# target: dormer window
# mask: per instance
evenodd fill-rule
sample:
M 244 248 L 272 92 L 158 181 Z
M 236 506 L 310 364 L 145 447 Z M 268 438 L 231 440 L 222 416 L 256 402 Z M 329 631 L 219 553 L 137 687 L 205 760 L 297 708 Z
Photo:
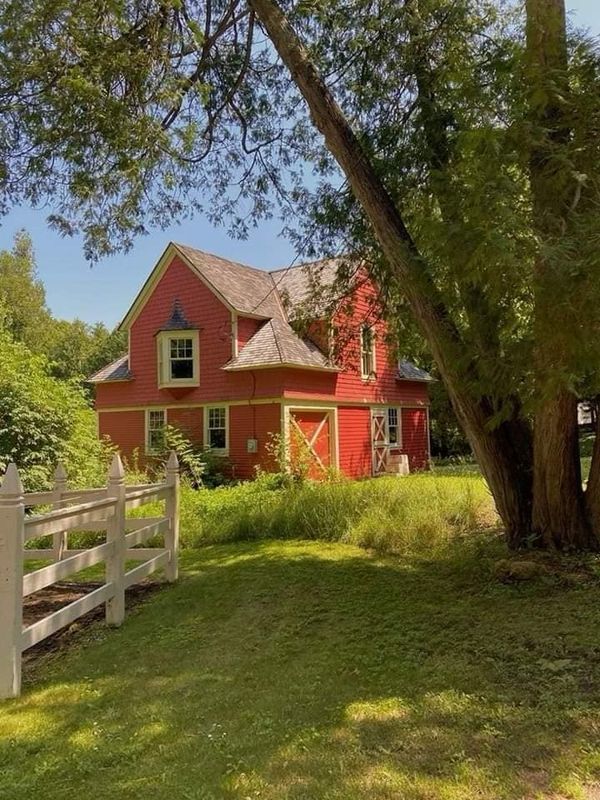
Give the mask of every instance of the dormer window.
M 176 380 L 183 379 L 192 380 L 194 377 L 194 353 L 193 338 L 170 338 L 170 380 Z
M 159 388 L 178 387 L 191 387 L 199 385 L 199 361 L 198 330 L 178 330 L 176 331 L 161 331 L 157 337 L 158 365 L 158 378 Z
M 363 380 L 368 380 L 374 378 L 375 374 L 375 348 L 374 333 L 372 327 L 367 325 L 362 325 L 360 332 L 360 348 L 361 370 L 361 376 Z

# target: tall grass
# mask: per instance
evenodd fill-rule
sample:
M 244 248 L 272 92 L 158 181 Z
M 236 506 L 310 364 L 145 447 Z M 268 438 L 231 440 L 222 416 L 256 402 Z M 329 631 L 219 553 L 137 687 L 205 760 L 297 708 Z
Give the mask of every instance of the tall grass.
M 445 546 L 456 537 L 472 530 L 495 524 L 496 518 L 493 503 L 485 484 L 480 476 L 457 476 L 416 475 L 403 478 L 382 478 L 357 482 L 306 483 L 286 488 L 276 488 L 266 479 L 230 487 L 195 491 L 185 486 L 182 492 L 181 515 L 182 546 L 189 547 L 239 540 L 271 538 L 317 539 L 352 543 L 386 552 L 427 554 Z

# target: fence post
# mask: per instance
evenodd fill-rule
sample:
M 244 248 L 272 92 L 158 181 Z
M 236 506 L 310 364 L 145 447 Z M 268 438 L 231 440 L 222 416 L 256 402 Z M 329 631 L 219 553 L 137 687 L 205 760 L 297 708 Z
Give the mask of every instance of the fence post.
M 8 466 L 0 490 L 0 698 L 16 697 L 20 694 L 21 682 L 22 614 L 24 527 L 23 487 L 15 464 L 11 462 Z
M 171 553 L 165 571 L 167 581 L 172 582 L 176 581 L 178 576 L 179 532 L 180 478 L 178 461 L 176 451 L 171 450 L 166 466 L 166 483 L 170 488 L 166 501 L 166 515 L 169 521 L 168 531 L 165 535 L 165 546 Z
M 113 597 L 106 602 L 106 623 L 116 627 L 122 624 L 125 614 L 125 586 L 124 582 L 125 562 L 125 496 L 124 470 L 119 454 L 115 452 L 109 469 L 108 478 L 107 497 L 116 499 L 114 511 L 114 516 L 108 518 L 107 527 L 107 542 L 113 542 L 113 550 L 106 560 L 106 582 L 113 584 Z
M 63 465 L 59 461 L 54 473 L 54 508 L 62 508 L 62 493 L 67 490 L 67 474 Z M 62 559 L 64 552 L 67 548 L 67 532 L 58 532 L 53 535 L 53 542 L 52 549 L 53 561 L 58 561 Z

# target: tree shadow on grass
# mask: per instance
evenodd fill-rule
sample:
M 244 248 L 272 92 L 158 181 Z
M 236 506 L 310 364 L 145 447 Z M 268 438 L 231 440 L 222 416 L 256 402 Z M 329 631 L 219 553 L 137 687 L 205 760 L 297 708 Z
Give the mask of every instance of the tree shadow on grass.
M 0 798 L 183 798 L 356 799 L 495 798 L 557 798 L 590 784 L 600 766 L 600 730 L 597 717 L 600 685 L 600 602 L 595 583 L 567 590 L 545 580 L 515 588 L 493 583 L 479 555 L 467 549 L 431 562 L 375 557 L 349 546 L 318 543 L 266 542 L 210 548 L 186 555 L 187 578 L 138 609 L 118 632 L 94 628 L 95 641 L 62 655 L 45 676 L 40 668 L 22 700 L 0 707 Z

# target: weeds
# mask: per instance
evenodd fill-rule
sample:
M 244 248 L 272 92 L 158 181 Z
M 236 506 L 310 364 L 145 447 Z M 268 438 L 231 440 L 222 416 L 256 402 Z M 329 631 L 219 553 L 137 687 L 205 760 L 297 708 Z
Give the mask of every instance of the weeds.
M 267 538 L 342 541 L 385 552 L 427 553 L 444 547 L 454 538 L 475 529 L 494 525 L 496 518 L 493 503 L 485 484 L 479 476 L 454 476 L 416 475 L 404 478 L 381 478 L 362 481 L 304 482 L 283 487 L 271 476 L 265 475 L 255 481 L 208 491 L 196 491 L 184 486 L 182 493 L 181 516 L 182 543 L 184 547 L 196 547 L 216 543 Z

